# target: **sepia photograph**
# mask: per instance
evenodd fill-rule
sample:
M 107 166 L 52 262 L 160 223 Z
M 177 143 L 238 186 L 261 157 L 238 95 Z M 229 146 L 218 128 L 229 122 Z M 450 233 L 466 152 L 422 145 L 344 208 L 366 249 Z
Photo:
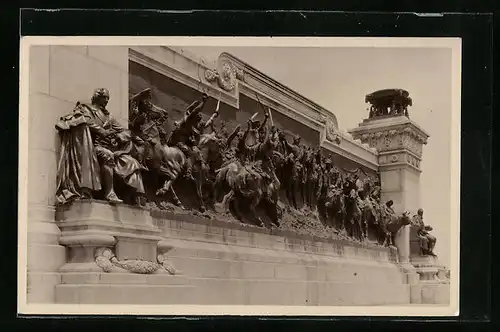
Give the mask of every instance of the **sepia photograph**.
M 155 37 L 22 37 L 20 58 L 18 313 L 29 314 L 86 314 L 187 315 L 458 316 L 459 297 L 461 38 Z

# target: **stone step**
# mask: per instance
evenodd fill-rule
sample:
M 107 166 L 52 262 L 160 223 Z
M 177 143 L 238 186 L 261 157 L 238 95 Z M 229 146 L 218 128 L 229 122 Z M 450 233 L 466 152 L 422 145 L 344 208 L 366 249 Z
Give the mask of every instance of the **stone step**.
M 301 306 L 312 305 L 334 306 L 347 305 L 393 305 L 410 303 L 410 285 L 396 285 L 389 283 L 355 283 L 290 281 L 276 280 L 246 280 L 199 278 L 192 278 L 190 283 L 195 287 L 193 294 L 193 304 L 208 305 L 293 305 Z
M 184 285 L 152 285 L 146 284 L 142 285 L 130 284 L 62 284 L 56 286 L 56 304 L 128 304 L 132 305 L 143 304 L 185 304 L 193 302 L 192 295 L 193 287 Z
M 126 284 L 149 285 L 186 285 L 190 282 L 185 276 L 179 275 L 158 274 L 146 275 L 142 274 L 122 273 L 79 272 L 78 272 L 61 273 L 61 284 Z
M 367 264 L 354 260 L 339 260 L 325 261 L 319 266 L 312 262 L 301 261 L 297 260 L 296 263 L 286 263 L 243 261 L 239 261 L 223 259 L 168 255 L 169 261 L 186 276 L 190 277 L 213 278 L 242 279 L 258 279 L 312 281 L 366 283 L 389 283 L 397 285 L 406 283 L 406 277 L 396 265 L 386 264 Z

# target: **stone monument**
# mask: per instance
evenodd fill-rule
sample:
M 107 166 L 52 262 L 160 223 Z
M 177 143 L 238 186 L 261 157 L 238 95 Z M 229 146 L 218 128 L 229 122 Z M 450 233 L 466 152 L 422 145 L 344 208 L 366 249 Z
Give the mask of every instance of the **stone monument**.
M 429 281 L 446 274 L 444 268 L 429 270 L 429 262 L 421 259 L 431 253 L 434 242 L 423 225 L 415 234 L 424 245 L 415 257 L 410 245 L 411 212 L 420 208 L 419 178 L 422 148 L 429 136 L 408 117 L 409 93 L 403 90 L 382 90 L 366 97 L 372 105 L 369 118 L 349 134 L 340 132 L 334 114 L 226 53 L 220 56 L 218 70 L 212 70 L 181 51 L 168 47 L 136 48 L 116 54 L 122 60 L 129 59 L 130 91 L 123 92 L 124 82 L 116 82 L 120 89 L 107 89 L 96 76 L 85 77 L 85 85 L 95 84 L 86 96 L 76 95 L 58 109 L 56 128 L 58 164 L 50 164 L 52 197 L 49 201 L 56 214 L 51 219 L 52 235 L 43 246 L 58 249 L 57 262 L 45 268 L 53 277 L 49 283 L 40 278 L 33 284 L 33 252 L 28 257 L 28 293 L 39 302 L 94 304 L 192 304 L 367 305 L 441 302 Z M 62 48 L 58 51 L 69 59 L 81 58 L 80 50 Z M 38 228 L 29 227 L 33 235 L 38 234 Z M 204 78 L 196 74 L 203 69 L 206 74 Z M 72 82 L 74 90 L 81 85 Z
M 423 147 L 427 142 L 429 135 L 409 117 L 408 107 L 412 105 L 412 100 L 407 91 L 400 89 L 387 89 L 374 92 L 366 96 L 366 102 L 370 103 L 369 116 L 356 128 L 349 131 L 355 138 L 379 150 L 379 169 L 381 180 L 381 201 L 393 201 L 395 211 L 420 211 L 420 189 L 419 180 L 422 170 L 420 166 L 422 159 Z M 432 249 L 428 252 L 421 252 L 420 248 L 415 249 L 415 240 L 418 241 L 416 228 L 420 228 L 413 223 L 400 229 L 395 236 L 395 243 L 398 249 L 399 261 L 414 286 L 415 291 L 411 293 L 415 302 L 431 302 L 435 301 L 423 297 L 424 291 L 420 291 L 422 286 L 415 280 L 418 275 L 421 280 L 435 279 L 429 276 L 430 265 L 420 261 L 425 257 L 424 261 L 434 260 Z M 437 267 L 431 270 L 437 273 Z

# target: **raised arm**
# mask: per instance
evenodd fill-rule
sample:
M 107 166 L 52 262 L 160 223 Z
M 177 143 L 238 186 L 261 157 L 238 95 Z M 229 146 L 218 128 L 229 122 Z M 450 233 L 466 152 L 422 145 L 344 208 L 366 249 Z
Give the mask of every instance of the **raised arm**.
M 205 122 L 204 128 L 212 127 L 212 131 L 213 129 L 215 132 L 215 128 L 213 127 L 215 119 L 218 117 L 218 111 L 215 111 L 206 123 Z
M 229 136 L 226 141 L 226 146 L 229 147 L 233 140 L 236 136 L 240 130 L 241 125 L 238 125 Z
M 204 94 L 203 93 L 202 100 L 200 101 L 196 101 L 191 104 L 186 111 L 184 119 L 186 119 L 186 120 L 197 114 L 201 112 L 206 103 L 206 102 L 208 99 L 208 95 Z
M 265 126 L 269 117 L 269 114 L 267 113 L 266 112 L 265 117 L 263 121 L 258 130 L 259 130 L 260 133 L 262 130 Z

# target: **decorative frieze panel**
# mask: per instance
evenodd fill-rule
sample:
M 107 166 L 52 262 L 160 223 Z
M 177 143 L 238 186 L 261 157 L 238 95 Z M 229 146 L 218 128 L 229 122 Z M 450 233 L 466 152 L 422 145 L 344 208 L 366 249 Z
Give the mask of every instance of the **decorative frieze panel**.
M 404 150 L 398 150 L 390 153 L 384 153 L 380 155 L 378 160 L 380 166 L 392 165 L 397 164 L 401 165 L 402 164 L 406 164 L 411 166 L 417 169 L 420 169 L 420 165 L 421 159 Z
M 380 131 L 373 131 L 361 134 L 359 137 L 363 143 L 366 143 L 375 148 L 380 152 L 391 151 L 397 149 L 405 149 L 420 157 L 422 154 L 422 146 L 427 143 L 427 138 L 426 136 L 415 131 L 408 127 L 403 128 L 399 128 Z

